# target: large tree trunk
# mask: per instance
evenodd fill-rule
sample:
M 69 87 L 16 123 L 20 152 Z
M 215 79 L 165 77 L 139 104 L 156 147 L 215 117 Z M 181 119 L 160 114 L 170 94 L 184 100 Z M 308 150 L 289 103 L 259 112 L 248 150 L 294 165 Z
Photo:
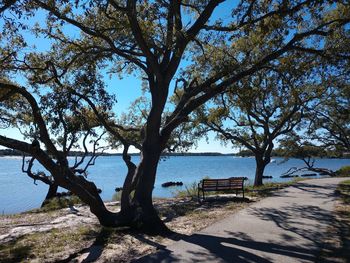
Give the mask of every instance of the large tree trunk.
M 271 155 L 274 145 L 272 140 L 274 139 L 270 138 L 268 142 L 265 146 L 265 147 L 260 148 L 256 147 L 256 151 L 254 152 L 255 156 L 256 164 L 256 170 L 255 175 L 254 186 L 261 186 L 263 185 L 263 181 L 264 171 L 267 165 L 270 163 L 271 159 Z
M 97 217 L 101 225 L 109 227 L 128 226 L 140 229 L 148 233 L 161 234 L 169 234 L 170 230 L 166 226 L 159 217 L 153 205 L 152 196 L 156 173 L 161 151 L 159 143 L 153 143 L 155 138 L 157 142 L 158 136 L 152 136 L 144 141 L 145 147 L 141 154 L 141 160 L 134 174 L 128 173 L 126 180 L 124 184 L 127 188 L 125 192 L 126 194 L 132 188 L 134 179 L 137 179 L 134 196 L 130 203 L 130 194 L 123 195 L 123 211 L 116 213 L 108 211 L 103 202 L 94 183 L 90 182 L 82 176 L 76 176 L 67 168 L 59 168 L 52 172 L 56 183 L 70 191 L 77 196 L 90 207 L 90 211 Z
M 163 78 L 160 74 L 155 82 L 150 78 L 149 83 L 152 95 L 152 107 L 147 120 L 147 123 L 144 129 L 144 137 L 142 145 L 141 158 L 140 163 L 135 171 L 134 180 L 136 177 L 136 186 L 134 196 L 130 208 L 130 214 L 134 213 L 133 223 L 136 227 L 141 229 L 146 232 L 158 234 L 166 234 L 171 233 L 159 216 L 153 205 L 152 194 L 155 182 L 157 168 L 162 150 L 163 147 L 160 133 L 161 121 L 161 117 L 165 104 L 168 93 L 170 79 L 166 81 Z
M 159 216 L 153 205 L 152 198 L 152 194 L 156 177 L 156 173 L 159 160 L 160 156 L 160 149 L 154 149 L 154 151 L 143 151 L 141 157 L 141 161 L 136 171 L 136 176 L 138 179 L 134 197 L 133 200 L 133 204 L 132 208 L 135 213 L 134 223 L 145 232 L 159 234 L 167 234 L 171 232 L 166 226 Z
M 160 218 L 156 210 L 153 205 L 152 195 L 156 177 L 156 173 L 161 151 L 156 143 L 153 147 L 147 148 L 151 151 L 144 150 L 141 154 L 141 159 L 139 164 L 137 167 L 130 161 L 126 160 L 128 167 L 128 173 L 124 182 L 122 193 L 121 206 L 121 211 L 116 215 L 106 213 L 106 211 L 97 211 L 100 213 L 93 212 L 99 219 L 99 215 L 107 218 L 107 220 L 100 220 L 101 224 L 106 225 L 111 223 L 115 226 L 121 225 L 130 226 L 152 234 L 162 234 L 167 235 L 171 232 Z M 132 191 L 135 191 L 132 200 L 130 195 Z M 116 223 L 113 223 L 114 219 Z
M 256 164 L 255 178 L 254 182 L 254 186 L 262 186 L 263 184 L 263 178 L 264 172 L 266 165 L 270 162 L 267 160 L 263 160 L 265 159 L 261 156 L 255 156 Z
M 41 206 L 42 207 L 44 207 L 52 198 L 56 197 L 58 186 L 56 183 L 51 183 L 53 184 L 49 184 L 49 188 L 46 196 Z

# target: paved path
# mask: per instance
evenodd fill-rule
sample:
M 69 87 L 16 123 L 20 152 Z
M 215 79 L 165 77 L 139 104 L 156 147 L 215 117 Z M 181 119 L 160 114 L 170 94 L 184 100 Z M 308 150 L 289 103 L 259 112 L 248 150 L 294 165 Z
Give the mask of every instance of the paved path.
M 335 198 L 334 193 L 338 183 L 344 180 L 343 178 L 328 178 L 324 179 L 317 179 L 300 182 L 295 186 L 286 188 L 277 192 L 274 196 L 264 199 L 237 213 L 201 231 L 190 236 L 181 236 L 180 240 L 152 255 L 142 258 L 136 262 L 263 262 L 279 262 L 283 263 L 292 262 L 314 262 L 322 244 L 327 228 L 334 220 L 332 212 Z

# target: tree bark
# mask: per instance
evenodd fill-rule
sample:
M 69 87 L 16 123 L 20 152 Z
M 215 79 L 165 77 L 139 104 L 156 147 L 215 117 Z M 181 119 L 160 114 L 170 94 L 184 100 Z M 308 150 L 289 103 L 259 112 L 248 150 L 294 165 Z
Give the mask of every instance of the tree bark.
M 255 155 L 256 165 L 255 178 L 254 182 L 254 186 L 262 186 L 263 184 L 263 177 L 265 168 L 268 163 L 267 160 L 263 160 L 265 159 L 261 156 L 259 156 Z
M 56 183 L 51 183 L 53 184 L 49 184 L 49 188 L 46 196 L 41 206 L 42 207 L 44 207 L 52 198 L 56 197 L 58 186 Z
M 137 185 L 135 191 L 134 197 L 132 203 L 132 208 L 135 213 L 134 224 L 136 223 L 137 227 L 142 229 L 145 232 L 156 234 L 167 234 L 171 232 L 160 218 L 158 214 L 153 205 L 152 198 L 152 194 L 156 177 L 156 173 L 159 160 L 160 156 L 160 149 L 154 149 L 154 151 L 143 151 L 141 157 L 141 161 L 136 171 L 136 178 L 138 178 Z
M 72 172 L 68 166 L 63 166 L 59 164 L 52 163 L 52 167 L 47 166 L 45 161 L 41 159 L 41 164 L 48 169 L 51 174 L 54 178 L 55 182 L 58 186 L 62 187 L 68 190 L 81 199 L 85 204 L 89 205 L 91 211 L 98 219 L 101 225 L 110 227 L 115 226 L 121 226 L 126 224 L 118 214 L 108 211 L 98 192 L 98 190 L 95 184 L 87 180 L 82 176 L 77 176 Z
M 123 184 L 121 200 L 121 207 L 120 214 L 126 218 L 132 218 L 134 213 L 133 212 L 131 208 L 131 192 L 135 190 L 136 184 L 135 180 L 136 181 L 137 179 L 135 178 L 136 174 L 135 174 L 137 166 L 131 161 L 131 158 L 129 154 L 128 156 L 128 148 L 127 144 L 124 148 L 123 155 L 123 159 L 127 167 L 127 174 Z
M 141 158 L 140 162 L 135 172 L 134 179 L 136 179 L 136 184 L 134 196 L 130 207 L 128 208 L 130 212 L 125 214 L 130 214 L 134 213 L 132 223 L 135 227 L 142 229 L 145 232 L 156 234 L 168 234 L 171 232 L 162 221 L 159 216 L 153 205 L 152 194 L 156 177 L 157 168 L 162 150 L 163 150 L 162 138 L 160 134 L 161 120 L 161 116 L 164 109 L 168 93 L 170 79 L 164 80 L 162 75 L 157 76 L 157 81 L 150 79 L 149 84 L 152 95 L 152 106 L 148 117 L 146 126 L 144 128 L 144 137 L 142 145 Z

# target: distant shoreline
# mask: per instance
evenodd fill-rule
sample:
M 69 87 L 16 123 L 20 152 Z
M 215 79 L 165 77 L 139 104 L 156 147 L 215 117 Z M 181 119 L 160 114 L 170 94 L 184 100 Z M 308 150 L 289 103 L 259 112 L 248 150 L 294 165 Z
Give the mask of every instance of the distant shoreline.
M 235 153 L 231 153 L 209 152 L 182 152 L 184 153 L 178 152 L 180 153 L 164 153 L 162 156 L 166 157 L 170 156 L 224 156 L 247 157 L 254 157 L 254 155 L 250 155 L 246 152 L 242 153 L 243 152 Z M 0 157 L 4 157 L 13 156 L 22 157 L 22 152 L 14 150 L 8 149 L 0 149 Z M 341 157 L 329 156 L 319 157 L 315 157 L 315 159 L 321 159 L 325 158 L 334 159 L 350 159 L 350 155 L 349 154 L 345 154 Z M 85 153 L 81 151 L 71 151 L 68 156 L 71 157 L 76 157 L 83 156 Z M 122 156 L 122 153 L 103 153 L 98 156 Z M 278 158 L 276 157 L 286 158 L 283 156 L 274 154 L 270 157 L 273 158 Z M 141 154 L 139 153 L 129 153 L 130 156 L 138 156 Z M 89 153 L 88 152 L 87 156 L 91 156 L 93 154 Z M 297 157 L 292 157 L 295 158 Z
M 254 158 L 254 156 L 242 156 L 234 154 L 214 153 L 184 153 L 186 154 L 180 153 L 176 154 L 172 153 L 173 154 L 166 154 L 161 156 L 166 157 L 221 157 L 230 156 L 240 158 Z M 342 157 L 336 157 L 326 156 L 324 157 L 314 157 L 314 159 L 349 159 L 350 161 L 350 157 L 346 156 Z M 0 154 L 0 159 L 2 158 L 6 158 L 21 159 L 23 155 L 4 155 Z M 122 154 L 120 153 L 113 153 L 111 154 L 103 154 L 99 157 L 107 157 L 122 156 Z M 140 156 L 140 154 L 138 153 L 131 153 L 130 156 Z M 272 160 L 274 158 L 285 158 L 282 156 L 271 156 Z M 68 155 L 68 157 L 79 157 L 83 155 L 81 155 Z M 291 158 L 289 159 L 299 159 L 295 157 Z M 29 155 L 25 157 L 30 157 Z
M 242 156 L 239 156 L 233 153 L 229 153 L 227 154 L 223 153 L 219 153 L 213 152 L 214 153 L 209 152 L 205 152 L 203 153 L 168 153 L 161 155 L 164 156 L 231 156 L 244 157 Z M 20 157 L 24 156 L 20 153 L 18 154 L 2 154 L 0 151 L 0 157 Z M 98 156 L 122 156 L 122 153 L 104 153 L 100 155 Z M 84 154 L 79 152 L 77 153 L 73 153 L 68 155 L 68 157 L 70 157 L 83 156 Z M 129 153 L 130 156 L 138 156 L 141 154 L 139 153 Z M 88 153 L 87 156 L 91 156 L 91 153 Z M 245 157 L 254 157 L 252 156 L 244 156 Z
M 178 152 L 180 153 L 166 153 L 161 156 L 235 156 L 238 154 L 236 153 L 230 153 L 210 152 L 186 152 L 182 153 Z M 0 149 L 0 157 L 5 156 L 21 156 L 24 154 L 21 152 L 16 150 L 8 149 Z M 70 157 L 81 156 L 85 155 L 85 152 L 79 151 L 71 151 L 68 156 Z M 122 156 L 122 153 L 107 153 L 105 152 L 99 155 L 100 156 Z M 129 153 L 129 155 L 134 156 L 138 156 L 141 154 L 139 153 Z M 92 153 L 87 153 L 88 157 L 92 155 Z

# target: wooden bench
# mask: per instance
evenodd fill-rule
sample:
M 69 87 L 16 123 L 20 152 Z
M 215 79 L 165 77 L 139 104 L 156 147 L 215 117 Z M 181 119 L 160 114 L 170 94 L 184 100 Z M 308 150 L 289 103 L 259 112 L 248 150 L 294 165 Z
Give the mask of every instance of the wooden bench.
M 243 199 L 244 197 L 244 181 L 248 178 L 244 177 L 230 177 L 232 178 L 224 179 L 203 179 L 198 185 L 198 200 L 200 200 L 200 192 L 202 192 L 202 197 L 204 201 L 205 197 L 205 192 L 211 192 L 209 191 L 218 192 L 236 192 L 236 196 L 240 190 L 243 194 Z

